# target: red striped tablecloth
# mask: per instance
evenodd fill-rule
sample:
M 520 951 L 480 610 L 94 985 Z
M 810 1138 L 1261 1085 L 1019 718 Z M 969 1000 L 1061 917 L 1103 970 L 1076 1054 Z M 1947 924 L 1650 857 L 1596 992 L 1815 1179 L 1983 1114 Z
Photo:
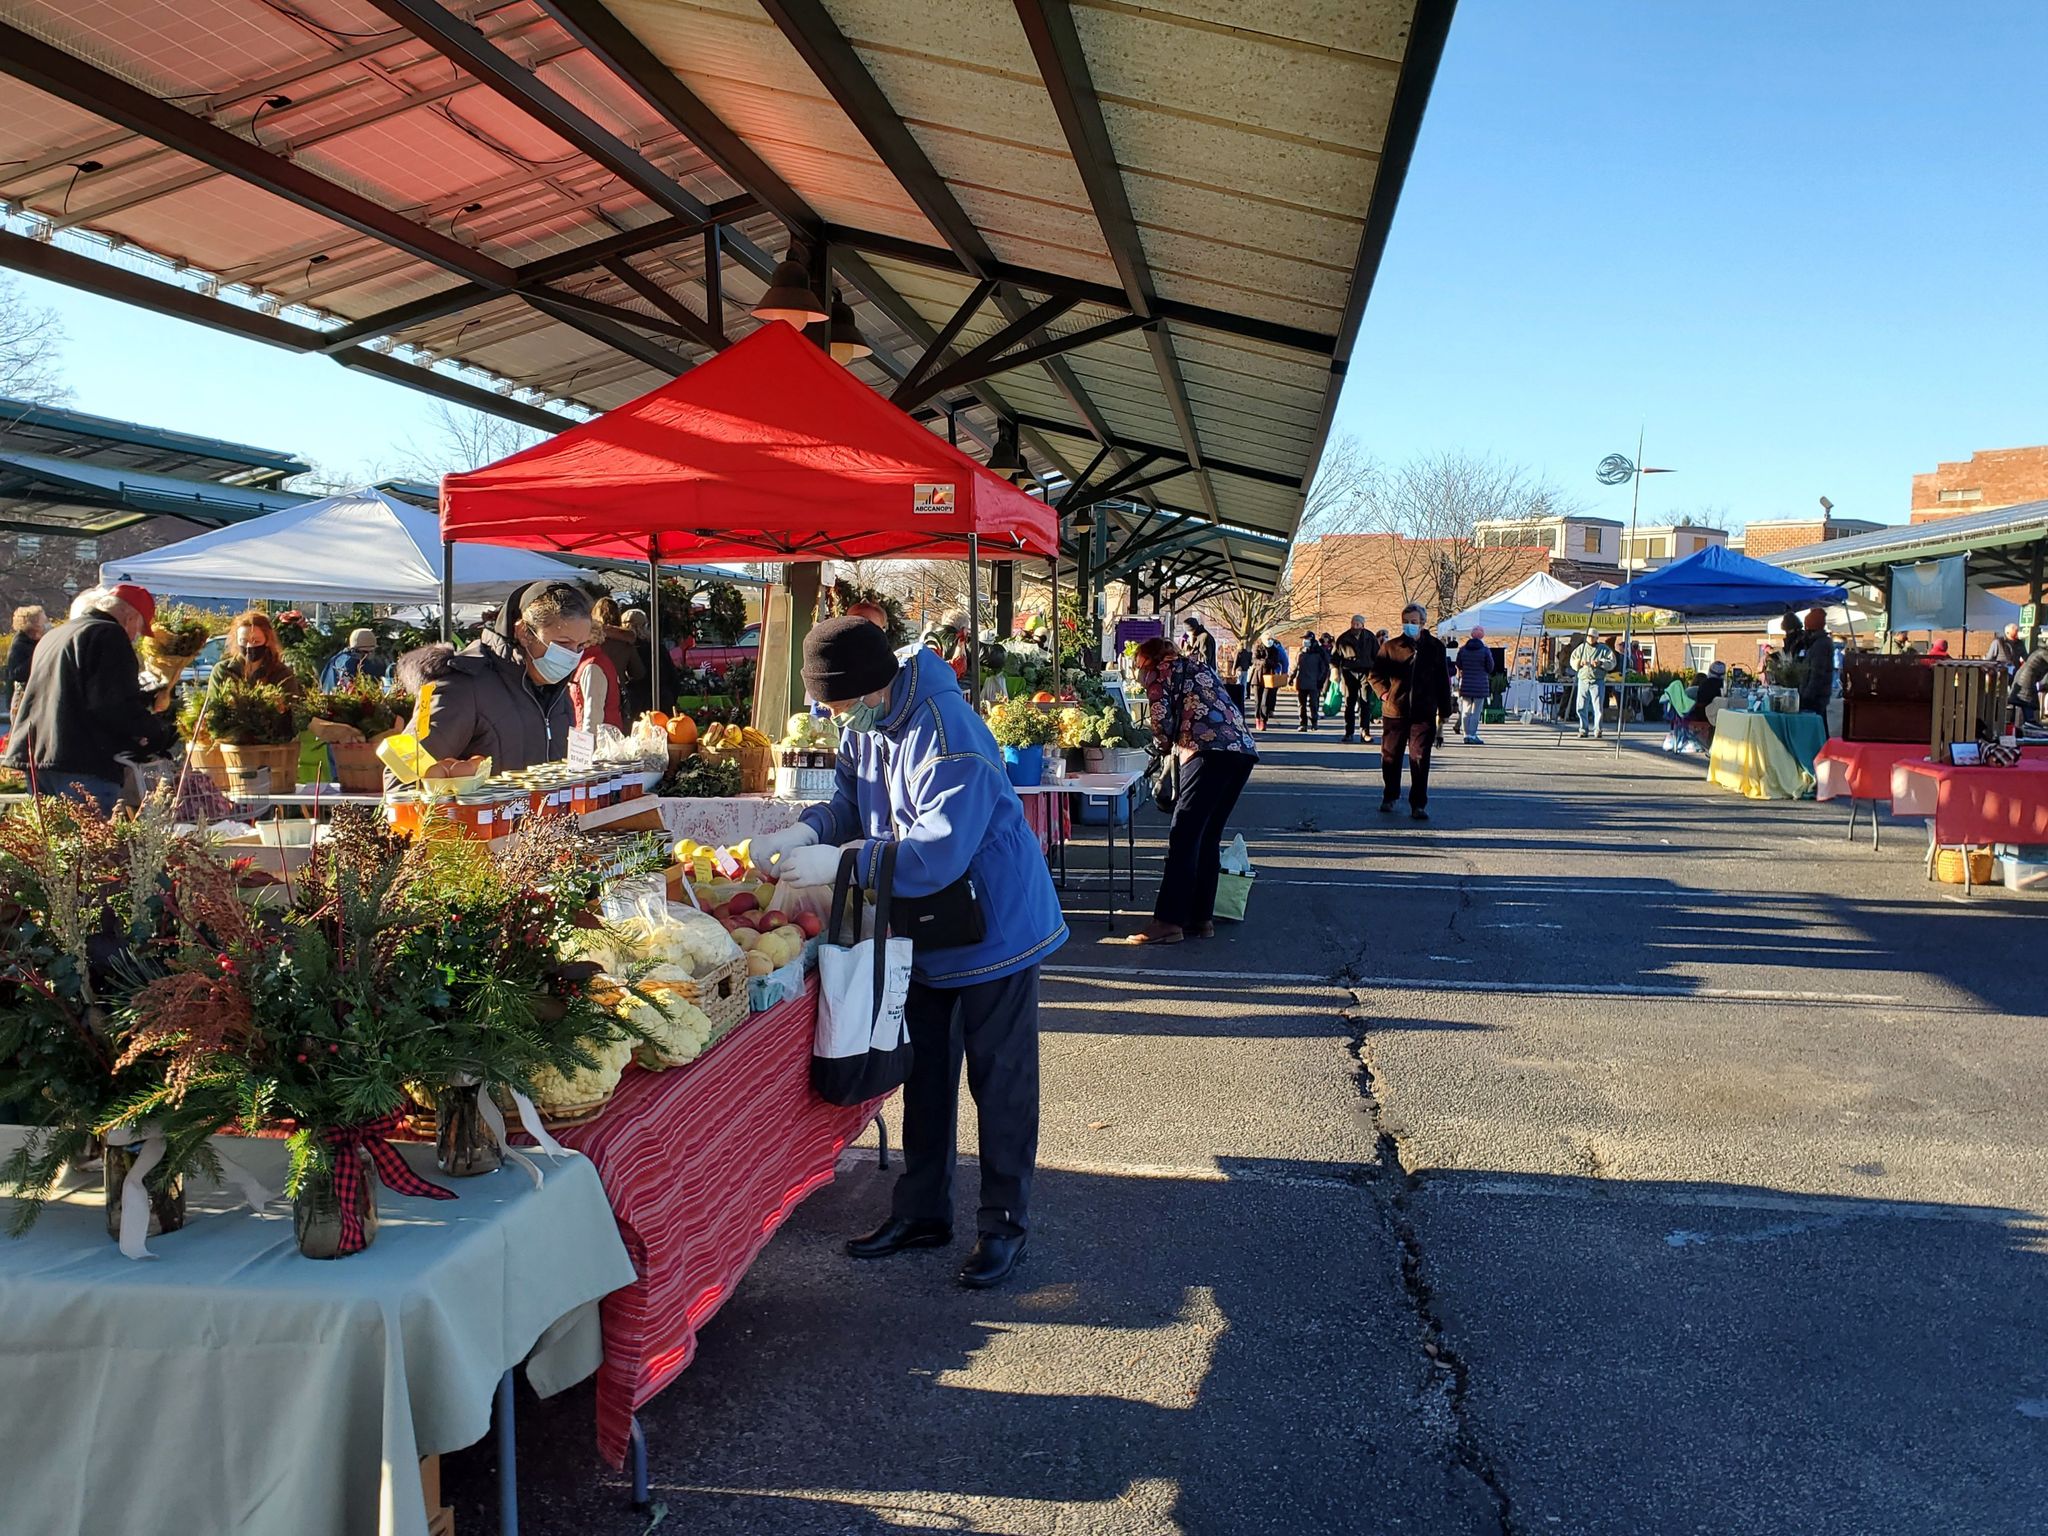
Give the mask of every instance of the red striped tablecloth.
M 632 1413 L 685 1370 L 695 1355 L 698 1333 L 733 1291 L 755 1258 L 803 1198 L 833 1179 L 838 1156 L 866 1125 L 880 1102 L 852 1109 L 826 1104 L 810 1091 L 808 1078 L 816 1005 L 815 976 L 803 996 L 751 1017 L 689 1067 L 656 1074 L 631 1069 L 599 1120 L 558 1135 L 595 1164 L 640 1279 L 601 1302 L 605 1357 L 597 1379 L 597 1430 L 600 1453 L 615 1467 L 624 1462 Z

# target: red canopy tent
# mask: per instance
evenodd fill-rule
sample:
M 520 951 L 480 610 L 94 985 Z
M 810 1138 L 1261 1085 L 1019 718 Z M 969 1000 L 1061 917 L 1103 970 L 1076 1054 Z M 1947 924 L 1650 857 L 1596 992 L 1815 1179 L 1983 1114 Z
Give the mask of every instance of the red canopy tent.
M 775 321 L 663 387 L 495 464 L 443 478 L 441 502 L 442 537 L 605 558 L 674 561 L 842 560 L 965 555 L 970 534 L 985 559 L 1050 558 L 1054 549 L 1054 511 L 939 438 L 865 385 L 785 322 Z

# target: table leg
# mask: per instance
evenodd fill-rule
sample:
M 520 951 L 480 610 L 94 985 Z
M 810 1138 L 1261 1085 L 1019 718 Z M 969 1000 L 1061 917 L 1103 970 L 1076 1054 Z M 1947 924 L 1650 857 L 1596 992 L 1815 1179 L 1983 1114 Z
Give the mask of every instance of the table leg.
M 1116 802 L 1112 801 L 1106 821 L 1105 866 L 1105 920 L 1107 932 L 1113 933 L 1117 912 L 1117 892 L 1115 882 L 1115 860 L 1117 809 Z M 1127 792 L 1123 803 L 1127 815 L 1135 815 Z
M 1870 803 L 1871 811 L 1872 847 L 1873 851 L 1878 851 L 1880 844 L 1881 830 L 1879 816 L 1880 805 L 1888 805 L 1889 802 L 1882 802 L 1874 798 Z
M 501 1377 L 496 1393 L 497 1435 L 499 1458 L 500 1528 L 504 1536 L 518 1536 L 519 1520 L 517 1480 L 516 1414 L 513 1370 L 508 1369 Z
M 1138 900 L 1135 866 L 1136 838 L 1135 803 L 1127 820 L 1127 899 L 1135 905 Z
M 1849 813 L 1847 837 L 1853 841 L 1855 837 L 1858 815 L 1858 807 L 1860 803 L 1857 797 L 1852 794 L 1849 798 Z
M 636 1414 L 631 1416 L 629 1423 L 629 1450 L 632 1484 L 632 1508 L 643 1511 L 650 1506 L 650 1495 L 646 1438 L 641 1424 Z

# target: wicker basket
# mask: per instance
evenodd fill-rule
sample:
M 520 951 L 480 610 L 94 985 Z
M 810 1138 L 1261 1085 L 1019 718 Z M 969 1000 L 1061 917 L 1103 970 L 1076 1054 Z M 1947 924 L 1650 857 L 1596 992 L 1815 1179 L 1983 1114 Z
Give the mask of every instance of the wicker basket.
M 745 1017 L 748 1011 L 747 964 L 745 953 L 695 978 L 644 984 L 642 989 L 653 993 L 667 992 L 697 1007 L 710 1020 L 713 1042 Z
M 261 746 L 221 743 L 218 748 L 225 780 L 222 788 L 231 795 L 261 794 L 286 795 L 296 792 L 300 744 L 295 740 L 281 745 Z M 257 775 L 268 770 L 267 788 L 258 786 Z
M 377 743 L 372 741 L 331 744 L 330 748 L 334 761 L 337 782 L 345 793 L 380 793 L 384 787 L 384 766 L 377 754 Z
M 764 745 L 743 742 L 736 753 L 740 768 L 742 793 L 766 793 L 772 788 L 774 777 L 774 765 L 772 749 Z
M 1968 884 L 1990 884 L 1994 877 L 1994 859 L 1991 849 L 1983 847 L 1962 848 L 1956 847 L 1943 847 L 1938 850 L 1935 866 L 1936 879 L 1946 883 L 1960 885 L 1965 883 L 1964 857 L 1968 858 Z

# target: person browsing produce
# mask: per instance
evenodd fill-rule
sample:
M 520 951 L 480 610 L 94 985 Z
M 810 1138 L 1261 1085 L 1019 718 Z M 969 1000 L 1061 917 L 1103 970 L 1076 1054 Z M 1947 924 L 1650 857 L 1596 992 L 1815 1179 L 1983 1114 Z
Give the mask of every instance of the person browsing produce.
M 581 589 L 563 582 L 537 581 L 518 587 L 479 640 L 457 652 L 435 651 L 407 671 L 420 677 L 421 699 L 413 729 L 430 755 L 443 762 L 489 756 L 497 772 L 510 771 L 565 757 L 573 716 L 566 685 L 591 641 L 591 601 Z
M 175 737 L 172 717 L 153 707 L 151 695 L 142 688 L 135 644 L 154 622 L 155 599 L 144 587 L 125 584 L 82 591 L 72 604 L 69 623 L 53 631 L 37 646 L 8 745 L 4 763 L 28 775 L 38 793 L 95 799 L 103 813 L 112 810 L 121 793 L 124 771 L 119 755 L 164 750 Z
M 1025 818 L 990 731 L 963 695 L 949 663 L 923 647 L 898 660 L 884 631 L 864 618 L 848 616 L 821 623 L 805 638 L 803 670 L 806 691 L 833 713 L 842 733 L 833 798 L 806 809 L 795 827 L 753 839 L 752 857 L 797 887 L 830 884 L 848 848 L 862 886 L 877 885 L 882 849 L 895 846 L 894 898 L 938 896 L 979 906 L 984 937 L 955 947 L 916 949 L 906 1015 L 913 1060 L 904 1091 L 904 1170 L 894 1189 L 891 1216 L 877 1230 L 846 1245 L 854 1257 L 872 1258 L 951 1242 L 957 1086 L 962 1056 L 978 1113 L 981 1180 L 979 1239 L 958 1279 L 971 1289 L 998 1285 L 1012 1272 L 1025 1245 L 1039 1115 L 1038 1015 L 1040 966 L 1068 936 L 1042 851 Z

